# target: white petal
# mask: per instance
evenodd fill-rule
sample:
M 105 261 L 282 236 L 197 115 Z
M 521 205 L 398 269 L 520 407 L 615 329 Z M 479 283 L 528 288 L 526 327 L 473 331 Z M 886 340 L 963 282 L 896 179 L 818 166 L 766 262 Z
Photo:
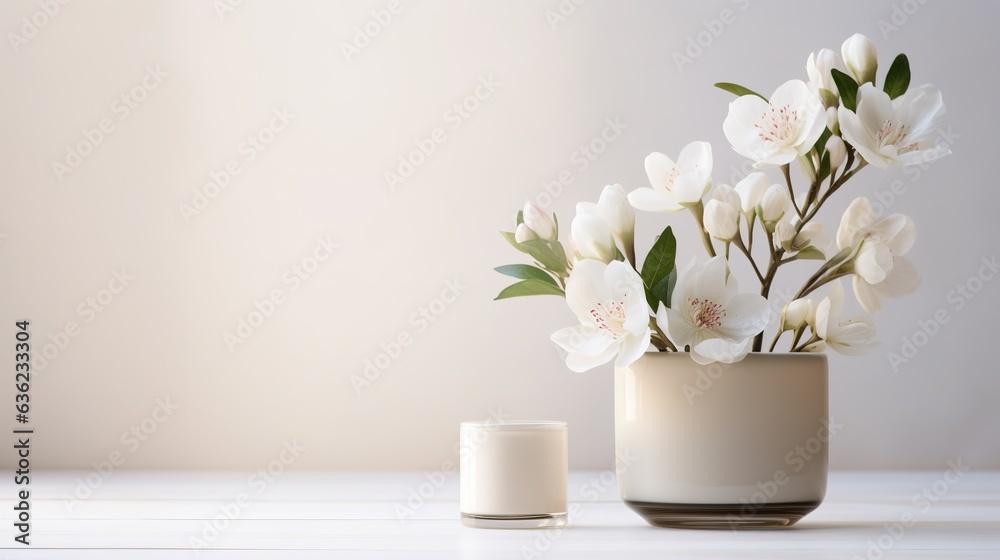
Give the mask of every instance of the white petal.
M 657 314 L 657 324 L 680 349 L 689 344 L 693 338 L 696 330 L 691 322 L 684 314 L 673 308 L 668 309 L 661 307 L 661 311 Z
M 876 335 L 876 330 L 870 318 L 866 316 L 860 315 L 849 319 L 838 324 L 833 334 L 827 340 L 828 345 L 834 350 L 842 354 L 850 356 L 857 356 L 866 354 L 879 344 L 873 339 Z
M 607 299 L 622 303 L 626 310 L 626 315 L 623 326 L 628 332 L 639 333 L 648 330 L 649 314 L 648 304 L 645 299 L 645 293 L 641 278 L 631 265 L 622 261 L 612 261 L 605 270 L 603 282 L 610 292 Z
M 670 191 L 672 187 L 672 178 L 676 173 L 674 161 L 664 154 L 657 152 L 653 152 L 646 157 L 645 162 L 645 167 L 649 181 L 653 189 Z
M 762 156 L 753 166 L 754 169 L 768 169 L 791 163 L 799 156 L 798 151 L 793 147 L 783 147 L 785 148 L 771 149 L 766 153 L 758 154 Z
M 703 181 L 701 177 L 695 172 L 684 172 L 677 176 L 673 184 L 673 198 L 678 204 L 687 206 L 692 205 L 700 201 L 711 183 Z
M 915 242 L 917 233 L 915 225 L 912 219 L 907 216 L 900 214 L 894 214 L 878 222 L 873 228 L 885 242 L 895 256 L 903 256 L 910 250 Z
M 696 296 L 723 305 L 727 304 L 737 289 L 736 278 L 728 274 L 728 265 L 726 259 L 720 255 L 709 259 L 700 269 L 696 269 L 694 277 Z
M 693 172 L 697 178 L 697 182 L 706 186 L 710 183 L 710 179 L 713 166 L 713 157 L 710 143 L 702 141 L 695 141 L 686 145 L 679 154 L 677 164 L 686 172 Z
M 641 357 L 648 349 L 650 345 L 651 335 L 651 331 L 648 327 L 642 336 L 629 336 L 625 338 L 621 346 L 615 365 L 617 367 L 625 367 L 631 364 Z
M 864 240 L 854 262 L 855 272 L 869 284 L 877 284 L 881 282 L 891 273 L 894 259 L 891 252 L 884 242 L 874 236 Z
M 635 215 L 629 203 L 628 198 L 620 184 L 606 186 L 602 192 L 598 203 L 595 207 L 598 213 L 605 221 L 616 235 L 621 236 L 634 231 L 635 221 Z
M 721 184 L 714 189 L 713 198 L 729 204 L 736 209 L 741 209 L 742 201 L 739 195 L 734 188 L 726 184 Z
M 872 288 L 872 286 L 859 276 L 853 277 L 853 286 L 856 298 L 866 312 L 871 313 L 878 311 L 881 307 L 879 296 Z
M 754 95 L 746 95 L 738 98 L 730 103 L 728 113 L 723 125 L 724 132 L 734 151 L 747 158 L 756 161 L 766 158 L 769 151 L 764 148 L 764 143 L 759 136 L 758 130 L 754 125 L 758 123 L 762 114 L 769 109 L 768 102 Z
M 609 295 L 604 282 L 604 273 L 606 266 L 602 262 L 591 259 L 585 259 L 578 262 L 574 267 L 567 281 L 566 288 L 566 296 L 567 304 L 581 323 L 589 325 L 593 322 L 591 311 L 598 303 L 602 303 L 607 300 Z
M 610 346 L 615 346 L 615 341 L 598 328 L 579 325 L 560 329 L 551 335 L 550 339 L 569 353 L 590 356 L 601 356 Z
M 820 339 L 825 339 L 829 330 L 829 315 L 830 303 L 829 298 L 825 298 L 818 305 L 816 313 L 816 324 L 815 333 Z
M 736 341 L 741 341 L 753 337 L 765 329 L 769 321 L 771 310 L 767 300 L 758 294 L 742 293 L 735 296 L 725 307 L 726 314 L 721 327 L 717 330 L 723 333 L 727 337 Z
M 640 210 L 654 212 L 664 212 L 673 213 L 684 209 L 685 207 L 677 203 L 671 194 L 659 189 L 656 190 L 649 188 L 642 187 L 633 191 L 628 195 L 628 199 L 632 206 Z
M 770 179 L 762 172 L 752 172 L 742 179 L 736 184 L 735 189 L 740 198 L 741 206 L 741 210 L 746 214 L 752 214 L 765 193 L 772 183 Z
M 593 259 L 605 262 L 611 262 L 616 256 L 616 247 L 612 231 L 604 221 L 597 216 L 586 214 L 577 214 L 571 225 L 571 236 L 579 254 L 586 259 Z
M 898 117 L 910 127 L 909 140 L 918 140 L 925 135 L 936 136 L 943 123 L 946 112 L 941 93 L 937 88 L 930 84 L 925 84 L 918 87 L 911 88 L 892 102 Z
M 861 196 L 853 200 L 843 215 L 837 233 L 837 244 L 839 249 L 855 246 L 867 232 L 875 219 L 872 205 L 869 199 Z
M 599 355 L 595 356 L 590 356 L 571 353 L 567 355 L 566 362 L 568 368 L 575 372 L 583 372 L 593 368 L 607 363 L 614 359 L 620 345 L 615 344 L 609 347 L 606 351 Z
M 873 289 L 877 292 L 879 296 L 885 297 L 896 298 L 910 295 L 915 292 L 921 283 L 921 279 L 918 272 L 912 262 L 904 257 L 898 257 L 894 259 L 893 268 L 891 272 L 883 282 L 873 285 Z
M 734 343 L 719 339 L 705 339 L 696 344 L 692 345 L 691 352 L 692 359 L 703 366 L 714 362 L 727 363 L 733 363 L 742 360 L 750 350 L 752 346 L 752 338 L 742 342 Z

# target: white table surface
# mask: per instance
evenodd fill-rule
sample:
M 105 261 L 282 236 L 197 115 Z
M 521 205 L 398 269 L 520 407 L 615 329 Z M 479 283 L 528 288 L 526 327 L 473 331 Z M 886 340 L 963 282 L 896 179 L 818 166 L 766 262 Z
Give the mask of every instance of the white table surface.
M 578 515 L 563 530 L 483 530 L 463 527 L 458 520 L 458 476 L 445 476 L 439 488 L 427 482 L 424 473 L 361 473 L 285 472 L 268 483 L 247 473 L 121 471 L 104 478 L 93 472 L 33 472 L 31 547 L 12 546 L 13 485 L 8 482 L 0 504 L 5 518 L 0 555 L 5 558 L 159 559 L 366 558 L 472 558 L 476 559 L 573 558 L 807 558 L 830 559 L 969 558 L 1000 559 L 1000 472 L 969 472 L 952 484 L 943 484 L 944 471 L 832 472 L 827 497 L 821 507 L 791 529 L 760 531 L 704 531 L 651 528 L 620 502 L 608 472 L 573 472 L 570 478 L 570 500 L 580 504 Z M 94 489 L 91 496 L 69 507 L 66 500 L 88 474 Z M 193 538 L 204 538 L 213 518 L 221 530 L 207 548 L 192 550 Z M 909 511 L 916 521 L 908 527 L 894 526 Z M 926 487 L 936 503 L 917 498 Z M 236 503 L 242 493 L 249 499 L 242 507 Z M 427 498 L 407 500 L 422 491 Z

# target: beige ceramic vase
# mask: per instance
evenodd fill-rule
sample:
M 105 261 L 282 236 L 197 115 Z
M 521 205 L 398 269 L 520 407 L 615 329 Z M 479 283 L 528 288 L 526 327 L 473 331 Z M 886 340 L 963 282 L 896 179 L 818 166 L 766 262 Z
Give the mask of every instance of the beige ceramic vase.
M 700 366 L 686 353 L 647 353 L 633 364 L 615 371 L 615 418 L 618 484 L 623 501 L 652 525 L 659 527 L 734 528 L 781 527 L 791 525 L 819 506 L 824 496 L 827 478 L 827 444 L 831 436 L 828 415 L 827 357 L 823 354 L 790 354 L 752 353 L 738 363 Z

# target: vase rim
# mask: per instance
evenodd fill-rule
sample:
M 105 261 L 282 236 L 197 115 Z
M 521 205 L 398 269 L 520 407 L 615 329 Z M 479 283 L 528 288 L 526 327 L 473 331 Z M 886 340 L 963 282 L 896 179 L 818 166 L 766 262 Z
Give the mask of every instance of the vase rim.
M 561 421 L 512 420 L 480 420 L 478 421 L 465 421 L 461 423 L 461 428 L 472 429 L 483 429 L 493 431 L 511 431 L 565 429 L 568 425 L 566 421 Z
M 748 359 L 761 359 L 767 357 L 774 357 L 789 358 L 796 357 L 802 359 L 819 359 L 826 360 L 828 356 L 825 352 L 749 352 L 741 361 L 733 362 L 729 365 L 734 365 Z M 679 357 L 683 356 L 690 359 L 690 352 L 685 352 L 681 351 L 675 352 L 651 351 L 646 351 L 642 357 L 648 357 L 660 355 L 664 357 Z M 715 363 L 723 363 L 721 362 L 712 362 Z

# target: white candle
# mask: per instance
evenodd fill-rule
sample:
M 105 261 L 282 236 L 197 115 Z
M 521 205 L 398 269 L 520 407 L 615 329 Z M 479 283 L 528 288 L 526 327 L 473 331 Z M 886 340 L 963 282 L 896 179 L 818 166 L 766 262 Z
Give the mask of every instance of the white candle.
M 536 422 L 518 421 L 496 422 L 462 422 L 460 434 L 461 450 L 461 511 L 463 524 L 473 527 L 488 528 L 534 528 L 561 526 L 566 524 L 566 506 L 568 455 L 567 423 L 563 422 Z

